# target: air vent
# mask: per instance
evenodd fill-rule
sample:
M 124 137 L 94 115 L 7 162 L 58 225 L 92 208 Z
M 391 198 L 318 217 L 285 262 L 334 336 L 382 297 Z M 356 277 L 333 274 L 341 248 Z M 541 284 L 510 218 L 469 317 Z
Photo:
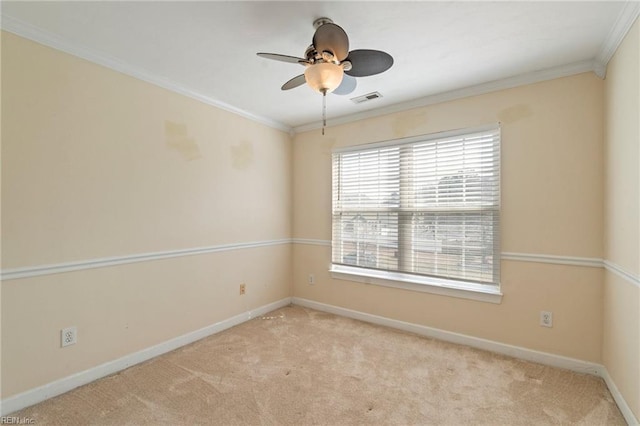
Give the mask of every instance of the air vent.
M 351 101 L 357 104 L 358 104 L 380 98 L 383 96 L 378 92 L 371 92 L 373 93 L 366 94 L 358 97 L 352 98 L 351 97 Z

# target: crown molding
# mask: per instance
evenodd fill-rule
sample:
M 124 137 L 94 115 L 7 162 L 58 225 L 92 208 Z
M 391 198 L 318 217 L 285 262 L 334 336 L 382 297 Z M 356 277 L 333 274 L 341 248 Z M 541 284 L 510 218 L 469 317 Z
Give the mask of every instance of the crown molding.
M 22 37 L 52 48 L 83 59 L 146 82 L 193 99 L 214 107 L 233 113 L 253 121 L 291 134 L 291 127 L 274 120 L 254 114 L 208 96 L 168 79 L 156 75 L 149 71 L 132 65 L 99 52 L 69 41 L 61 37 L 38 28 L 25 22 L 7 15 L 1 15 L 0 20 L 0 29 L 4 30 Z
M 636 0 L 627 0 L 624 5 L 617 19 L 606 38 L 600 50 L 595 59 L 596 65 L 595 73 L 601 78 L 605 78 L 606 74 L 606 67 L 626 35 L 640 14 L 640 1 Z
M 596 72 L 596 64 L 594 60 L 586 60 L 565 65 L 532 72 L 467 87 L 455 90 L 431 95 L 414 100 L 391 105 L 384 107 L 344 116 L 329 120 L 330 127 L 332 127 L 356 121 L 404 111 L 463 98 L 490 93 L 497 91 L 578 74 L 588 72 Z M 314 122 L 293 128 L 298 133 L 319 129 L 323 126 L 321 122 Z
M 594 59 L 574 63 L 506 78 L 447 92 L 439 93 L 411 101 L 340 117 L 330 120 L 330 127 L 336 126 L 352 122 L 408 110 L 435 104 L 521 86 L 592 71 L 599 77 L 604 79 L 606 75 L 606 68 L 609 61 L 640 14 L 640 0 L 627 0 L 624 5 L 615 23 L 602 46 L 600 51 Z M 293 127 L 295 134 L 322 128 L 322 124 L 318 122 Z
M 464 98 L 587 72 L 593 72 L 601 78 L 605 77 L 607 64 L 639 15 L 640 15 L 640 0 L 627 0 L 595 59 L 583 61 L 510 77 L 451 91 L 430 95 L 422 98 L 335 118 L 330 120 L 331 127 L 348 123 L 458 99 Z M 292 136 L 299 133 L 322 128 L 321 122 L 314 122 L 294 127 L 289 126 L 281 122 L 257 115 L 200 93 L 165 78 L 157 76 L 151 72 L 137 67 L 74 43 L 15 18 L 5 15 L 0 15 L 0 28 L 25 38 L 152 84 L 246 118 L 253 121 L 288 133 Z

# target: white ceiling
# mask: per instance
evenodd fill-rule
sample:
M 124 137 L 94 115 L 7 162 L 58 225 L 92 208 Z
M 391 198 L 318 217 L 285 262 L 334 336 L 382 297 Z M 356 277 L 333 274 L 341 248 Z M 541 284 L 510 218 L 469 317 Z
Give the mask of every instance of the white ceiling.
M 359 78 L 356 90 L 348 96 L 329 95 L 327 101 L 329 124 L 370 110 L 385 111 L 401 109 L 466 88 L 486 87 L 496 81 L 517 81 L 518 76 L 552 76 L 591 70 L 601 73 L 619 41 L 638 14 L 638 2 L 595 1 L 585 2 L 374 2 L 351 1 L 331 2 L 159 2 L 14 2 L 2 1 L 2 28 L 108 66 L 143 79 L 234 111 L 279 128 L 302 130 L 316 126 L 321 116 L 321 95 L 304 86 L 288 91 L 279 90 L 283 83 L 305 70 L 300 65 L 267 60 L 256 56 L 255 52 L 270 52 L 302 57 L 314 33 L 313 20 L 326 16 L 345 29 L 350 39 L 350 49 L 376 49 L 386 51 L 394 57 L 395 63 L 389 71 L 375 76 Z M 363 104 L 354 104 L 350 99 L 373 91 L 379 91 L 383 97 Z

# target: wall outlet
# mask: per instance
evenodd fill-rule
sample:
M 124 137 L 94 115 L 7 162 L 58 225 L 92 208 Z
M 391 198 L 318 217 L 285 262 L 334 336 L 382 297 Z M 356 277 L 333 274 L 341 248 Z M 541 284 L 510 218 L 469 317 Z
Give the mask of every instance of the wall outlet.
M 246 291 L 246 284 L 242 283 L 239 288 L 239 294 L 241 295 L 245 295 Z
M 78 343 L 77 342 L 77 327 L 74 326 L 72 327 L 65 328 L 61 330 L 61 347 L 64 347 Z
M 309 274 L 308 277 L 308 282 L 310 285 L 314 285 L 315 283 L 315 279 L 314 274 Z
M 548 327 L 552 327 L 553 325 L 553 313 L 549 311 L 540 311 L 540 326 Z

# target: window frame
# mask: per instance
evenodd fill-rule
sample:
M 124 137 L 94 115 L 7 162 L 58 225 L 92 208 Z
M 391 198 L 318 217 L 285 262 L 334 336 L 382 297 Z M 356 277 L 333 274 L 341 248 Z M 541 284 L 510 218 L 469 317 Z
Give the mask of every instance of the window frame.
M 497 172 L 498 176 L 497 187 L 497 206 L 494 213 L 498 215 L 494 237 L 498 238 L 494 245 L 493 263 L 494 275 L 497 271 L 498 282 L 489 284 L 428 275 L 415 274 L 406 272 L 368 268 L 361 266 L 351 266 L 334 262 L 334 253 L 336 241 L 332 231 L 332 254 L 330 272 L 333 278 L 370 284 L 449 296 L 494 303 L 500 303 L 502 297 L 500 280 L 500 227 L 501 205 L 500 177 L 501 171 L 501 128 L 500 123 L 489 125 L 460 129 L 386 141 L 337 148 L 332 151 L 333 156 L 351 152 L 361 152 L 369 150 L 398 147 L 401 151 L 403 146 L 410 146 L 415 144 L 491 131 L 498 131 L 497 153 L 498 159 Z M 332 230 L 335 229 L 335 207 L 334 203 L 337 186 L 335 179 L 335 164 L 332 158 Z M 406 246 L 403 251 L 401 246 L 407 242 L 403 240 L 402 232 L 398 229 L 397 242 L 399 259 L 403 256 L 402 251 L 407 252 Z M 402 227 L 401 222 L 400 213 L 398 208 L 398 228 Z M 409 253 L 413 253 L 412 249 L 408 249 Z M 424 213 L 433 213 L 426 210 Z

